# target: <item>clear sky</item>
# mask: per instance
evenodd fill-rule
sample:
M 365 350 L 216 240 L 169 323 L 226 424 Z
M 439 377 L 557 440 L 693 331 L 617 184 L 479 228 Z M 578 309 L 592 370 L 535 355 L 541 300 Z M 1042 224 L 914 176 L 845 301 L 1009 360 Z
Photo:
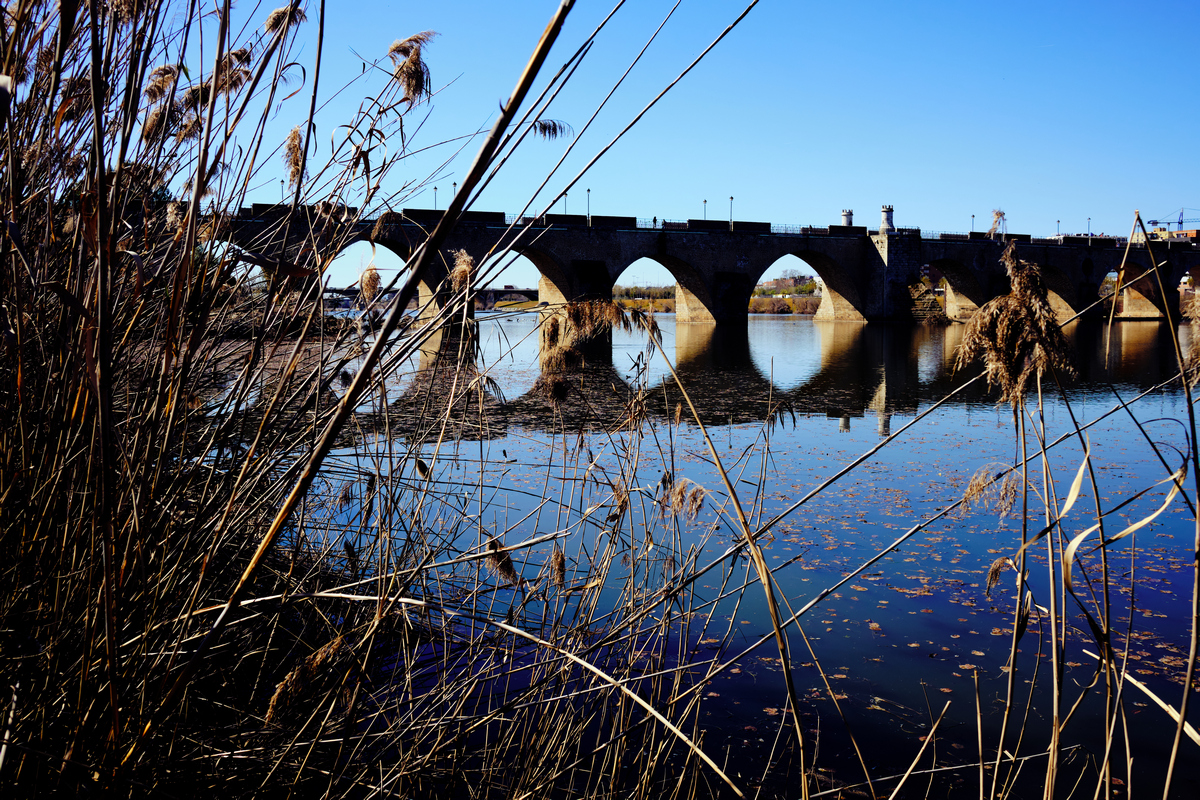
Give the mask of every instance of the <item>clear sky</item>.
M 564 203 L 568 212 L 585 213 L 589 187 L 591 213 L 682 219 L 707 216 L 727 219 L 731 195 L 736 219 L 819 225 L 837 222 L 843 207 L 855 210 L 856 223 L 877 226 L 882 204 L 894 204 L 896 225 L 955 232 L 988 227 L 993 208 L 1006 211 L 1009 232 L 1049 235 L 1057 231 L 1103 233 L 1128 235 L 1135 208 L 1146 218 L 1199 217 L 1197 132 L 1200 112 L 1190 89 L 1200 32 L 1200 3 L 1032 2 L 806 2 L 761 0 L 738 27 L 581 180 Z M 437 95 L 410 118 L 424 117 L 419 132 L 410 124 L 409 147 L 434 147 L 405 161 L 389 178 L 398 193 L 403 182 L 429 182 L 400 205 L 426 208 L 448 203 L 451 185 L 466 173 L 479 141 L 434 144 L 489 127 L 557 3 L 551 0 L 395 2 L 329 3 L 323 85 L 331 90 L 359 78 L 318 116 L 319 160 L 328 156 L 330 130 L 351 115 L 364 93 L 363 58 L 381 58 L 393 40 L 427 29 L 441 34 L 425 51 Z M 587 132 L 570 139 L 528 141 L 473 207 L 480 210 L 542 210 L 589 160 L 745 8 L 746 0 L 682 0 L 648 51 Z M 616 14 L 546 116 L 566 122 L 578 132 L 673 6 L 675 0 L 630 0 Z M 579 0 L 542 74 L 543 85 L 616 3 Z M 307 89 L 287 104 L 276 119 L 279 140 L 307 111 Z M 317 6 L 310 0 L 297 58 L 311 63 Z M 539 195 L 536 187 L 574 138 L 576 149 Z M 278 192 L 278 174 L 253 191 L 249 199 L 273 203 Z M 501 282 L 528 285 L 537 279 L 531 267 L 513 271 Z M 362 253 L 347 253 L 340 271 L 357 273 L 363 262 Z M 620 282 L 635 283 L 635 267 Z

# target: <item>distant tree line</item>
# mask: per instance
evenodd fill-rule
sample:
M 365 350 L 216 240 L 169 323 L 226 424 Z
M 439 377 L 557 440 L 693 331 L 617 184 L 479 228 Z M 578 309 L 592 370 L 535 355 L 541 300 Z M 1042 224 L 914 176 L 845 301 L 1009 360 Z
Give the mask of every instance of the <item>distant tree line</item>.
M 630 299 L 675 299 L 675 286 L 662 286 L 644 287 L 615 285 L 613 289 L 613 298 L 617 300 Z

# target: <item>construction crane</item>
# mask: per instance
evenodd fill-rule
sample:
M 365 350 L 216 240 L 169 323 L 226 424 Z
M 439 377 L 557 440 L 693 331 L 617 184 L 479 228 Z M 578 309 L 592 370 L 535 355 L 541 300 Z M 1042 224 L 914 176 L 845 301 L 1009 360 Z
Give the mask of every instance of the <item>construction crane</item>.
M 1200 218 L 1191 218 L 1185 219 L 1184 214 L 1186 209 L 1181 209 L 1178 218 L 1175 222 L 1177 225 L 1177 230 L 1184 230 L 1184 223 L 1200 223 Z M 1169 220 L 1162 221 L 1156 220 L 1148 220 L 1147 223 L 1152 226 L 1165 225 L 1169 231 L 1169 225 L 1173 223 Z

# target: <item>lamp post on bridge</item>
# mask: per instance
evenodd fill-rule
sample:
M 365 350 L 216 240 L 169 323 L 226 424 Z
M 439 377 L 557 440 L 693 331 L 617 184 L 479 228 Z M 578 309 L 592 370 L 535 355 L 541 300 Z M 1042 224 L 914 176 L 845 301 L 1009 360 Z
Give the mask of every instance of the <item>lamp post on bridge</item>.
M 585 191 L 587 191 L 587 215 L 588 225 L 590 226 L 591 219 L 590 214 L 590 187 Z
M 437 195 L 438 187 L 434 185 L 433 189 L 434 193 L 434 210 L 436 211 L 438 208 L 437 199 Z
M 734 197 L 730 195 L 730 221 L 729 219 L 730 226 L 730 230 L 734 229 L 733 228 L 733 203 Z
M 975 216 L 973 213 L 971 216 L 972 223 L 971 221 L 971 232 L 974 232 L 975 228 L 974 229 L 975 221 Z
M 567 197 L 568 193 L 564 190 L 563 197 L 564 205 L 563 210 L 563 214 L 566 215 L 567 213 Z
M 1056 220 L 1056 235 L 1061 235 L 1061 220 Z
M 452 182 L 452 196 L 456 196 L 457 192 L 457 182 Z
M 707 202 L 706 198 L 703 202 L 703 219 L 706 220 L 707 218 L 706 212 L 707 206 Z
M 1090 229 L 1090 217 L 1088 217 L 1087 220 L 1088 227 L 1087 229 L 1087 233 L 1089 237 L 1091 236 Z

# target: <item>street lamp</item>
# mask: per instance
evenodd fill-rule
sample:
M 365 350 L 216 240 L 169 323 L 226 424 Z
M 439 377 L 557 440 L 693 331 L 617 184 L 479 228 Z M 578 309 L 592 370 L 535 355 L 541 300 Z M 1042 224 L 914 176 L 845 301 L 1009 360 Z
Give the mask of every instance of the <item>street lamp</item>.
M 972 222 L 971 225 L 971 231 L 974 232 L 975 218 L 975 214 L 972 214 L 971 217 Z
M 704 213 L 703 219 L 707 220 L 706 211 L 707 205 L 707 201 L 706 198 L 703 202 L 703 215 Z
M 567 213 L 567 196 L 568 192 L 564 191 L 563 196 L 564 205 L 563 212 L 565 216 Z
M 1087 220 L 1088 225 L 1087 232 L 1089 237 L 1091 236 L 1090 229 L 1090 217 L 1088 217 Z
M 590 187 L 585 191 L 587 191 L 587 215 L 588 223 L 590 226 Z
M 437 196 L 438 186 L 433 187 L 434 195 L 434 210 L 436 211 L 438 207 L 437 200 Z
M 733 227 L 733 202 L 734 198 L 732 195 L 730 198 L 730 231 Z
M 1056 220 L 1056 235 L 1061 235 L 1061 220 Z
M 457 184 L 456 182 L 452 182 L 452 194 L 455 195 L 457 194 Z
M 284 189 L 285 181 L 281 177 L 280 181 L 281 193 L 281 204 L 284 200 Z

